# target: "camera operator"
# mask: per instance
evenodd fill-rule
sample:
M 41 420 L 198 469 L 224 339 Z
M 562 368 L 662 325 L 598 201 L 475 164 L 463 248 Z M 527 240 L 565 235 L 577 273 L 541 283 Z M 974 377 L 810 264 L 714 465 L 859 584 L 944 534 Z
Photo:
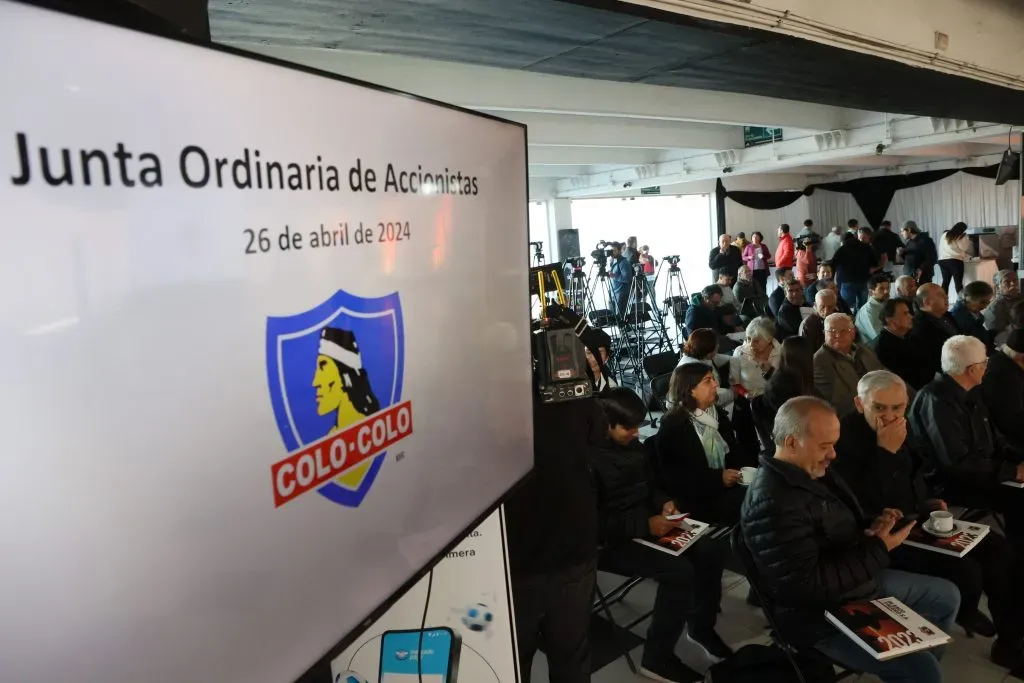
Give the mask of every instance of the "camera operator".
M 616 314 L 620 317 L 625 317 L 631 285 L 634 275 L 634 271 L 630 262 L 623 254 L 621 242 L 612 243 L 611 264 L 609 268 L 609 275 L 611 279 L 611 289 L 614 300 L 615 298 Z

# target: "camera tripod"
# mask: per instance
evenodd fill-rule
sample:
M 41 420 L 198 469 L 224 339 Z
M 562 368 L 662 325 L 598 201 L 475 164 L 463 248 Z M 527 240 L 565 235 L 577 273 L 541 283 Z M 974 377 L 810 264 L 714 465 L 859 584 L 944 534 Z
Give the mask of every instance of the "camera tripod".
M 660 278 L 665 261 L 669 262 L 668 277 L 665 291 L 664 308 L 662 312 L 663 319 L 671 314 L 673 319 L 676 343 L 681 347 L 684 334 L 685 318 L 685 312 L 690 304 L 688 291 L 676 258 L 671 257 L 660 262 L 655 279 L 655 286 Z
M 533 265 L 536 266 L 544 265 L 546 261 L 543 252 L 543 242 L 530 242 L 530 245 L 534 247 L 533 260 Z
M 637 265 L 634 277 L 631 283 L 626 308 L 621 317 L 621 324 L 628 351 L 628 355 L 635 379 L 639 383 L 643 377 L 643 360 L 650 354 L 674 350 L 666 328 L 664 318 L 655 298 L 654 287 Z

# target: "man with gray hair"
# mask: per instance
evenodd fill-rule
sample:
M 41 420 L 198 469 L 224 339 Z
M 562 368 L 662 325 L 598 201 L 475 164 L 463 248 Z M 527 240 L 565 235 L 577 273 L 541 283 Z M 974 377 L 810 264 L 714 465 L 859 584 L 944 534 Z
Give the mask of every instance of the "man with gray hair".
M 903 275 L 896 279 L 896 283 L 897 297 L 909 300 L 913 300 L 917 293 L 918 285 L 915 279 L 908 275 Z
M 949 504 L 996 510 L 1006 514 L 1008 533 L 1013 536 L 1024 536 L 1024 492 L 1000 484 L 1005 481 L 1024 482 L 1024 467 L 1019 454 L 1012 450 L 991 424 L 988 411 L 978 392 L 971 391 L 982 383 L 988 361 L 984 344 L 976 338 L 964 335 L 954 335 L 943 344 L 941 355 L 942 374 L 924 387 L 910 404 L 909 419 L 914 449 L 923 457 L 928 480 Z
M 837 311 L 837 293 L 830 289 L 819 290 L 815 296 L 813 312 L 801 322 L 799 329 L 799 335 L 808 339 L 813 349 L 817 351 L 825 342 L 825 335 L 824 326 L 826 318 Z
M 759 471 L 743 502 L 739 533 L 751 555 L 765 599 L 775 615 L 780 635 L 794 647 L 814 647 L 847 668 L 873 674 L 887 682 L 937 683 L 942 680 L 937 651 L 921 651 L 880 662 L 827 623 L 823 613 L 847 602 L 892 595 L 948 633 L 960 604 L 956 586 L 944 579 L 888 569 L 892 552 L 903 543 L 915 523 L 894 532 L 894 525 L 902 516 L 900 509 L 884 509 L 866 529 L 864 511 L 843 479 L 830 471 L 841 426 L 833 408 L 826 401 L 803 395 L 785 402 L 777 413 L 773 434 L 776 450 L 774 458 L 762 456 Z
M 1006 339 L 1009 333 L 1010 313 L 1014 305 L 1024 299 L 1021 295 L 1018 275 L 1014 270 L 1005 269 L 997 272 L 994 277 L 995 299 L 983 310 L 984 325 L 993 335 L 996 344 L 1002 344 Z
M 841 417 L 851 413 L 855 410 L 854 399 L 857 392 L 857 383 L 862 376 L 873 370 L 884 369 L 874 352 L 863 345 L 854 344 L 856 329 L 850 316 L 840 313 L 834 313 L 825 319 L 825 344 L 815 353 L 813 361 L 815 387 L 820 395 L 831 402 Z
M 910 447 L 904 414 L 908 403 L 908 392 L 904 381 L 892 372 L 882 370 L 868 373 L 858 383 L 857 412 L 841 419 L 841 436 L 836 446 L 837 457 L 833 468 L 849 484 L 869 519 L 879 515 L 887 508 L 899 509 L 904 515 L 925 518 L 934 510 L 947 510 L 947 504 L 928 489 L 918 463 L 919 459 Z M 984 637 L 999 636 L 991 650 L 992 661 L 1011 670 L 1023 663 L 1022 642 L 1024 635 L 1024 591 L 1018 588 L 1016 578 L 1018 565 L 1012 545 L 1002 536 L 990 534 L 966 557 L 960 559 L 903 545 L 890 554 L 891 566 L 901 570 L 945 578 L 957 585 L 961 595 L 960 609 L 956 620 L 969 634 L 976 633 Z M 994 624 L 978 609 L 982 592 L 987 592 Z

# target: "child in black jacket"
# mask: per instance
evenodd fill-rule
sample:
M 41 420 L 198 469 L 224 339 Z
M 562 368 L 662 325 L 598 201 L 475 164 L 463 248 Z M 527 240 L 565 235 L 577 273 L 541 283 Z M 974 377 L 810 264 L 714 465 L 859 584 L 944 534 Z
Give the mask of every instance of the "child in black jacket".
M 665 518 L 679 512 L 676 503 L 656 488 L 650 473 L 650 457 L 638 438 L 638 428 L 646 412 L 643 401 L 629 388 L 614 388 L 602 394 L 599 399 L 608 419 L 608 441 L 592 457 L 591 468 L 598 499 L 599 521 L 603 546 L 598 568 L 624 576 L 642 576 L 657 581 L 658 589 L 642 662 L 643 674 L 656 680 L 699 681 L 702 677 L 684 665 L 673 652 L 688 622 L 687 638 L 705 650 L 712 659 L 719 661 L 733 653 L 714 630 L 721 598 L 721 579 L 728 548 L 707 539 L 700 539 L 682 555 L 676 556 L 633 542 L 637 538 L 664 535 L 678 523 Z

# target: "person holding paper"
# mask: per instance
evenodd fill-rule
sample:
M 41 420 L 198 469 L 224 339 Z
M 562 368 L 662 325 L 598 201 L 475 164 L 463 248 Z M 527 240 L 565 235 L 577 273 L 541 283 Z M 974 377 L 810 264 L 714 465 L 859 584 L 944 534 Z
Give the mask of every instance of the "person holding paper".
M 679 505 L 655 485 L 645 449 L 637 439 L 639 425 L 647 415 L 644 403 L 631 389 L 620 387 L 608 391 L 598 399 L 608 419 L 607 443 L 591 458 L 590 464 L 597 495 L 602 547 L 598 568 L 625 576 L 640 576 L 656 580 L 658 587 L 641 666 L 641 674 L 654 680 L 676 682 L 704 680 L 702 676 L 685 665 L 673 652 L 687 626 L 687 638 L 697 644 L 715 660 L 726 659 L 733 652 L 715 630 L 722 592 L 721 578 L 728 551 L 727 545 L 702 537 L 678 556 L 634 542 L 638 538 L 663 536 L 679 525 L 681 521 L 667 518 L 688 510 L 681 500 Z
M 917 515 L 924 520 L 933 510 L 947 510 L 947 503 L 931 494 L 907 438 L 907 423 L 904 417 L 908 402 L 908 390 L 903 380 L 892 372 L 881 370 L 867 373 L 858 383 L 857 412 L 843 418 L 834 468 L 850 486 L 868 517 L 880 515 L 885 508 L 899 509 L 905 515 Z M 965 556 L 957 557 L 903 545 L 890 553 L 891 567 L 948 579 L 960 589 L 961 603 L 956 620 L 969 635 L 976 633 L 984 637 L 998 636 L 990 651 L 991 661 L 1012 670 L 1024 663 L 1024 586 L 1018 586 L 1019 564 L 1014 546 L 1003 536 L 990 532 Z M 988 605 L 995 625 L 978 608 L 983 590 L 988 596 Z
M 741 518 L 741 535 L 753 558 L 766 604 L 770 604 L 781 636 L 797 648 L 815 648 L 848 668 L 876 675 L 886 683 L 941 683 L 940 650 L 920 651 L 880 662 L 826 621 L 825 611 L 853 601 L 892 596 L 945 632 L 950 631 L 961 600 L 956 586 L 944 579 L 889 569 L 891 552 L 902 544 L 914 526 L 913 522 L 896 531 L 893 527 L 903 514 L 898 510 L 886 509 L 870 525 L 854 494 L 839 476 L 830 471 L 841 426 L 832 405 L 816 397 L 798 397 L 785 402 L 776 416 L 773 434 L 776 450 L 775 457 L 761 457 L 759 472 L 745 497 Z

